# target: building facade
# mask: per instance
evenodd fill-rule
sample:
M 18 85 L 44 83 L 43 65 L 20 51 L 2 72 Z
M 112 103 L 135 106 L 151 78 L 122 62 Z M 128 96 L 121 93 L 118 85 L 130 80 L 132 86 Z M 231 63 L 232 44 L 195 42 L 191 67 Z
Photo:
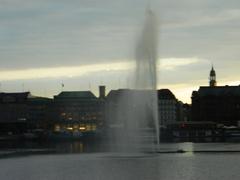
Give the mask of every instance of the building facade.
M 113 90 L 108 93 L 106 100 L 106 117 L 108 126 L 123 128 L 136 128 L 134 127 L 142 128 L 146 128 L 153 127 L 155 124 L 154 119 L 157 118 L 157 112 L 155 112 L 155 108 L 157 111 L 157 96 L 156 91 L 150 90 L 123 89 L 119 89 L 117 90 Z
M 168 124 L 175 123 L 177 120 L 177 109 L 178 101 L 172 92 L 168 89 L 162 89 L 158 90 L 158 111 L 159 123 L 164 126 Z
M 85 133 L 90 132 L 94 132 L 103 125 L 104 121 L 104 97 L 102 97 L 105 93 L 101 92 L 101 98 L 97 98 L 92 92 L 88 91 L 64 91 L 59 94 L 55 96 L 50 108 L 49 115 L 49 120 L 52 124 L 53 130 L 56 132 L 66 131 L 71 132 L 79 132 Z
M 140 120 L 143 119 L 154 119 L 154 116 L 158 116 L 158 120 L 160 125 L 165 125 L 173 123 L 177 121 L 178 117 L 178 112 L 180 108 L 178 106 L 178 101 L 170 90 L 166 89 L 161 89 L 156 91 L 142 90 L 118 89 L 120 90 L 113 90 L 108 94 L 106 104 L 106 114 L 109 124 L 117 126 L 121 126 L 125 127 L 128 121 L 133 121 L 131 117 L 132 117 L 134 113 L 134 117 L 139 119 L 140 126 L 144 127 L 149 126 L 154 126 L 154 120 L 149 120 L 147 124 L 141 123 Z M 154 112 L 154 107 L 152 107 L 152 110 L 149 110 L 149 107 L 154 104 L 154 101 L 156 101 L 156 107 L 157 113 Z M 140 106 L 145 103 L 146 106 Z M 141 116 L 141 117 L 138 117 L 138 113 Z M 142 116 L 147 116 L 143 118 Z
M 51 99 L 39 97 L 34 96 L 29 93 L 31 92 L 23 92 L 21 93 L 0 93 L 0 116 L 1 132 L 4 133 L 9 133 L 7 132 L 16 133 L 21 133 L 25 131 L 27 131 L 38 128 L 42 128 L 44 123 L 46 119 L 46 110 Z
M 216 74 L 213 68 L 210 72 L 210 79 L 209 86 L 201 86 L 198 91 L 193 91 L 192 96 L 192 119 L 195 121 L 211 121 L 220 124 L 229 126 L 233 125 L 236 126 L 240 120 L 240 86 L 216 86 Z
M 192 94 L 192 117 L 194 121 L 211 121 L 215 122 L 219 124 L 228 125 L 234 125 L 236 126 L 240 120 L 240 86 L 217 86 L 215 87 L 200 87 L 198 91 L 194 91 Z

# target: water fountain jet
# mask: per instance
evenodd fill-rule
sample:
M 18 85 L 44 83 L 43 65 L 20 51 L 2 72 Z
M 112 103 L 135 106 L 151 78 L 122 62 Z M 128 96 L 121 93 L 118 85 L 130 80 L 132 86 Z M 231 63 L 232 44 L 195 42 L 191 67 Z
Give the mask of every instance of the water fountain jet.
M 147 9 L 146 14 L 146 18 L 143 29 L 136 47 L 135 60 L 134 83 L 134 89 L 121 89 L 116 91 L 118 96 L 117 100 L 116 111 L 114 116 L 108 117 L 113 120 L 116 126 L 113 128 L 111 136 L 112 142 L 110 143 L 118 144 L 117 148 L 113 151 L 128 152 L 140 152 L 144 151 L 144 147 L 153 147 L 155 143 L 159 144 L 159 131 L 158 112 L 157 89 L 156 91 L 157 83 L 157 71 L 156 67 L 157 61 L 158 28 L 157 21 L 155 15 L 151 9 Z

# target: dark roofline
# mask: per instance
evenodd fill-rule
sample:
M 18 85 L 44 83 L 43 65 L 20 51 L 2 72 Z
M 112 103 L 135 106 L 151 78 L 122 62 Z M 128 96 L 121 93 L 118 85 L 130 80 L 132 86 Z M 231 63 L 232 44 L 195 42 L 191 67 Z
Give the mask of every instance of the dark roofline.
M 20 97 L 24 97 L 28 98 L 32 96 L 30 92 L 0 92 L 0 98 L 3 97 L 9 96 Z
M 110 90 L 107 95 L 107 97 L 110 95 L 114 94 L 129 93 L 127 92 L 131 93 L 136 92 L 140 93 L 149 92 L 156 91 L 157 93 L 157 90 L 153 90 L 143 89 L 118 89 L 116 90 Z
M 63 91 L 61 92 L 57 95 L 54 96 L 54 100 L 56 98 L 98 98 L 90 91 Z
M 200 86 L 198 90 L 199 91 L 193 91 L 192 93 L 192 97 L 199 96 L 203 97 L 204 96 L 227 96 L 229 95 L 240 96 L 240 85 L 238 86 L 230 86 L 226 85 L 224 86 L 216 86 L 212 87 L 208 86 Z
M 176 99 L 175 95 L 170 91 L 172 90 L 166 89 L 160 89 L 156 92 L 158 93 L 158 98 L 161 99 L 175 99 L 176 101 Z
M 231 85 L 217 86 L 212 87 L 210 86 L 200 86 L 199 89 L 202 88 L 220 88 L 233 87 L 233 88 L 240 87 L 240 84 L 238 85 L 231 86 Z

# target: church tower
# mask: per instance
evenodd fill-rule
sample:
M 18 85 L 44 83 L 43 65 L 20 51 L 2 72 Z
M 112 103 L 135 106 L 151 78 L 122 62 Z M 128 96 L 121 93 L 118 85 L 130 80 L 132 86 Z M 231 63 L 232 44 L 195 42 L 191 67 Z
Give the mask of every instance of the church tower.
M 214 69 L 212 65 L 212 68 L 210 72 L 209 81 L 209 86 L 211 87 L 215 87 L 217 85 L 216 78 L 216 74 Z

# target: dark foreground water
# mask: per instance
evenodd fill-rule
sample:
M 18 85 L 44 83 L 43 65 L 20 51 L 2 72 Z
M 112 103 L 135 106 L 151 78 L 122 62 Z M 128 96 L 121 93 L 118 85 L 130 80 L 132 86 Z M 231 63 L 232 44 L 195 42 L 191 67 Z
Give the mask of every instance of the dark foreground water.
M 57 179 L 62 180 L 73 180 L 77 179 L 84 180 L 151 180 L 159 179 L 166 180 L 207 180 L 205 179 L 214 180 L 240 180 L 240 144 L 226 143 L 203 143 L 199 144 L 187 143 L 180 143 L 160 144 L 159 153 L 113 153 L 101 151 L 102 146 L 96 145 L 97 143 L 67 142 L 58 142 L 60 143 L 50 144 L 35 145 L 25 144 L 18 148 L 1 148 L 2 157 L 0 160 L 0 179 L 7 180 L 53 180 Z M 31 150 L 38 150 L 41 152 L 45 149 L 39 147 L 47 147 L 53 150 L 46 153 L 31 153 Z M 23 152 L 25 151 L 29 153 L 10 156 L 6 153 L 13 152 L 15 150 Z M 7 157 L 3 157 L 5 152 Z

